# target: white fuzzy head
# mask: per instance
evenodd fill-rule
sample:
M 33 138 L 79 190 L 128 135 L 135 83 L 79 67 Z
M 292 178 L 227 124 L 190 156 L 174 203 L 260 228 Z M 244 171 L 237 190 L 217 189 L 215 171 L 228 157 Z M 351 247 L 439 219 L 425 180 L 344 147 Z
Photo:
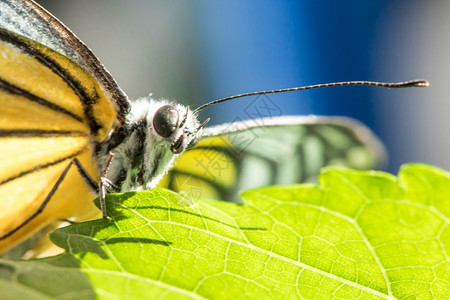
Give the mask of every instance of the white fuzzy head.
M 192 143 L 196 144 L 201 136 L 200 132 L 202 127 L 197 119 L 197 116 L 186 106 L 173 102 L 165 100 L 157 100 L 144 98 L 133 102 L 129 118 L 129 124 L 136 124 L 145 118 L 147 123 L 148 133 L 153 136 L 159 141 L 164 141 L 166 145 L 170 145 L 169 150 L 175 154 L 181 154 L 188 146 L 193 146 Z
M 171 167 L 175 158 L 185 150 L 196 145 L 201 138 L 202 126 L 199 122 L 195 113 L 185 106 L 165 100 L 157 100 L 145 98 L 133 102 L 130 113 L 127 117 L 127 126 L 115 147 L 108 147 L 108 151 L 114 153 L 114 158 L 108 171 L 107 178 L 122 191 L 139 190 L 152 188 L 159 182 L 161 178 Z M 106 150 L 102 155 L 107 155 Z

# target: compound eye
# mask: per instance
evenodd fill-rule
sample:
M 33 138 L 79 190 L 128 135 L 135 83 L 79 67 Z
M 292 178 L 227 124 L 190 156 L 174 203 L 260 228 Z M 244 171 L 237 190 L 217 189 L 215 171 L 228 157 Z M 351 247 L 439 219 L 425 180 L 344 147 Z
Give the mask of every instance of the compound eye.
M 156 112 L 153 119 L 153 127 L 159 136 L 167 138 L 171 136 L 177 128 L 178 122 L 179 117 L 178 112 L 172 105 L 166 105 L 159 108 Z

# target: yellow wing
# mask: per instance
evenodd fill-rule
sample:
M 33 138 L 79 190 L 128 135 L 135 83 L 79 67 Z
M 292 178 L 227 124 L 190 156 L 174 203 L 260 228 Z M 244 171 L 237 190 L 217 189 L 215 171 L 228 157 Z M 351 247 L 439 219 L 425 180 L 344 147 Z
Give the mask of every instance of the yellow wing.
M 8 234 L 37 211 L 62 175 L 63 171 L 74 159 L 78 160 L 92 179 L 97 181 L 99 177 L 94 154 L 95 146 L 105 139 L 116 118 L 116 113 L 112 105 L 96 81 L 80 67 L 65 57 L 40 44 L 4 29 L 0 29 L 0 217 L 0 253 L 11 248 L 45 226 L 60 219 L 73 217 L 88 218 L 99 211 L 91 204 L 95 194 L 80 174 L 75 165 L 71 166 L 63 181 L 51 198 L 44 210 L 19 230 L 11 235 Z
M 235 185 L 238 178 L 238 157 L 234 151 L 235 147 L 228 138 L 220 137 L 210 137 L 203 139 L 193 148 L 186 151 L 178 157 L 173 168 L 167 173 L 159 183 L 158 186 L 168 188 L 175 191 L 184 191 L 189 193 L 187 195 L 193 203 L 200 197 L 228 200 L 234 192 Z

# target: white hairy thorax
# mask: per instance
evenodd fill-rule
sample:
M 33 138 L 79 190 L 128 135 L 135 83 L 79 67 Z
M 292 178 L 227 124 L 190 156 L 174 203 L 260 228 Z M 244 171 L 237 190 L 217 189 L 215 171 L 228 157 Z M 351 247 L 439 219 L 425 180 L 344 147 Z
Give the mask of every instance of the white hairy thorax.
M 163 176 L 171 167 L 176 157 L 188 147 L 192 147 L 197 143 L 201 136 L 202 129 L 195 113 L 186 106 L 167 100 L 156 100 L 149 97 L 132 102 L 131 110 L 127 117 L 127 127 L 123 128 L 120 137 L 115 137 L 113 132 L 109 141 L 105 143 L 97 154 L 100 162 L 99 171 L 108 168 L 106 178 L 120 191 L 133 191 L 150 189 L 156 186 Z M 161 136 L 155 128 L 155 120 L 161 120 L 156 115 L 169 106 L 170 112 L 177 116 L 176 124 L 173 124 L 173 132 L 167 137 Z M 114 155 L 110 165 L 106 166 L 109 153 Z M 111 144 L 114 139 L 115 146 L 111 148 Z

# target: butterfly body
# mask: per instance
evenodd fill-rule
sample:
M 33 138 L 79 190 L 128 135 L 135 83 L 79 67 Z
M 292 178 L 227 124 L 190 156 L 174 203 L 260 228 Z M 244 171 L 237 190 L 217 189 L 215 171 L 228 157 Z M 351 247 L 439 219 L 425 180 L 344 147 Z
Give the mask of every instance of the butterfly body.
M 156 100 L 149 98 L 145 98 L 132 103 L 131 110 L 127 117 L 126 126 L 122 127 L 111 133 L 111 137 L 101 144 L 97 152 L 98 169 L 103 170 L 107 168 L 107 156 L 111 152 L 114 156 L 106 174 L 109 181 L 121 191 L 128 191 L 148 189 L 155 187 L 162 177 L 172 165 L 178 154 L 183 152 L 187 146 L 195 146 L 202 134 L 202 129 L 194 113 L 182 105 L 164 100 Z M 172 124 L 172 128 L 167 136 L 162 136 L 156 132 L 155 127 L 161 123 L 161 119 L 154 119 L 161 115 L 158 111 L 170 107 L 176 116 L 174 120 L 169 120 Z M 174 145 L 178 145 L 175 150 Z
M 131 102 L 92 52 L 66 27 L 32 0 L 5 0 L 0 2 L 0 152 L 0 253 L 10 249 L 43 228 L 53 228 L 62 219 L 84 220 L 100 216 L 92 201 L 95 197 L 109 191 L 133 191 L 162 186 L 179 191 L 187 191 L 196 198 L 207 197 L 238 202 L 238 191 L 258 186 L 309 181 L 316 176 L 322 166 L 334 164 L 364 169 L 377 167 L 384 159 L 384 148 L 375 136 L 362 124 L 345 118 L 317 117 L 281 117 L 235 122 L 206 129 L 197 117 L 200 109 L 193 110 L 172 101 L 146 98 Z M 219 103 L 227 100 L 220 99 L 209 103 Z

